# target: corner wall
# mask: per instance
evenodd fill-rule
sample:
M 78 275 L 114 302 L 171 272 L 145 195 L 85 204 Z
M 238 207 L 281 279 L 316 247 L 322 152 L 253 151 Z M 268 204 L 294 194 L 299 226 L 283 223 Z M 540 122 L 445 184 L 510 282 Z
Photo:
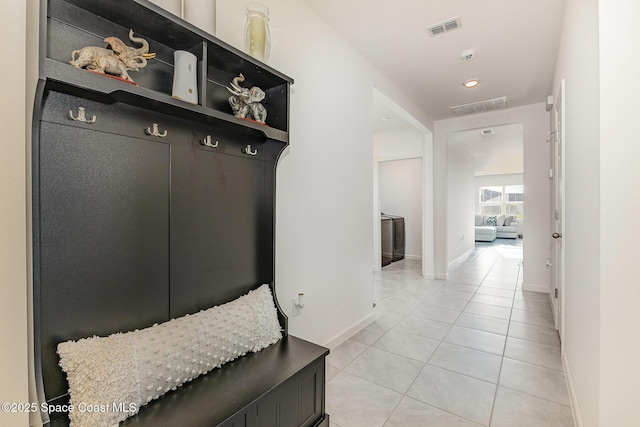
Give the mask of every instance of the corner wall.
M 7 18 L 0 31 L 4 40 L 11 41 L 4 44 L 3 53 L 14 64 L 4 68 L 1 83 L 3 96 L 0 102 L 0 127 L 3 131 L 2 154 L 0 158 L 0 191 L 3 209 L 0 209 L 0 226 L 3 231 L 0 243 L 0 349 L 0 402 L 19 403 L 29 402 L 28 385 L 29 381 L 28 320 L 28 292 L 27 199 L 27 167 L 28 155 L 27 146 L 28 126 L 32 100 L 28 100 L 27 79 L 32 75 L 27 72 L 29 56 L 27 52 L 27 1 L 5 1 L 0 4 L 0 13 Z M 0 425 L 14 426 L 29 425 L 29 413 L 14 413 L 2 411 L 0 415 Z
M 614 2 L 601 0 L 599 4 L 600 124 L 599 140 L 600 170 L 600 343 L 600 425 L 640 426 L 640 412 L 638 406 L 640 402 L 640 367 L 638 362 L 640 353 L 640 290 L 637 267 L 637 249 L 640 226 L 639 221 L 630 221 L 623 233 L 611 233 L 611 210 L 623 212 L 626 218 L 640 218 L 640 175 L 638 164 L 640 157 L 640 131 L 638 125 L 637 97 L 640 93 L 640 59 L 637 54 L 630 54 L 640 39 L 640 27 L 637 22 L 640 11 L 640 3 L 636 0 L 621 0 Z
M 565 168 L 564 172 L 565 194 L 564 214 L 565 224 L 563 243 L 565 251 L 564 338 L 562 345 L 564 364 L 578 426 L 621 425 L 625 424 L 607 423 L 599 424 L 600 410 L 600 295 L 600 172 L 599 79 L 598 0 L 567 0 L 554 82 L 554 96 L 557 96 L 562 78 L 566 80 L 565 99 Z
M 435 273 L 438 278 L 446 278 L 448 259 L 442 254 L 448 254 L 449 238 L 447 230 L 448 202 L 449 195 L 447 191 L 447 133 L 464 130 L 519 123 L 523 123 L 524 163 L 524 180 L 527 216 L 524 226 L 524 235 L 523 248 L 525 264 L 524 273 L 524 289 L 548 292 L 550 277 L 545 261 L 549 256 L 550 224 L 550 186 L 548 178 L 550 152 L 548 143 L 549 115 L 546 111 L 545 102 L 531 105 L 443 120 L 434 122 L 434 193 Z
M 458 150 L 448 150 L 447 169 L 448 200 L 447 205 L 447 259 L 449 264 L 475 247 L 474 211 L 475 207 L 475 166 L 473 158 L 466 152 Z

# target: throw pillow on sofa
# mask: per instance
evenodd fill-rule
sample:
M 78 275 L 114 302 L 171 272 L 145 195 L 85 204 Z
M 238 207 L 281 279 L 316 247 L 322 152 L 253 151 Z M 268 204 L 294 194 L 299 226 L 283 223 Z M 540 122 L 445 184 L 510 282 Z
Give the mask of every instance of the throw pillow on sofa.
M 504 215 L 501 215 L 497 217 L 496 221 L 496 225 L 499 226 L 504 226 L 505 224 L 505 219 L 506 219 Z
M 497 216 L 488 216 L 486 222 L 488 226 L 496 226 L 497 224 Z

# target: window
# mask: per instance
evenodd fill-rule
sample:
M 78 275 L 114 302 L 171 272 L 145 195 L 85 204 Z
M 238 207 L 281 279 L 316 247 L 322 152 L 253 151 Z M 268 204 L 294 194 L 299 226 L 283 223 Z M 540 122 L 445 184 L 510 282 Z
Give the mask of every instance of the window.
M 502 213 L 503 191 L 503 187 L 481 187 L 480 190 L 480 214 L 485 215 L 499 215 Z
M 508 186 L 499 186 L 481 187 L 479 190 L 479 202 L 480 210 L 479 214 L 484 215 L 514 215 L 518 218 L 523 218 L 523 202 L 524 200 L 523 185 L 512 185 Z
M 516 185 L 512 186 L 505 186 L 505 215 L 514 215 L 518 218 L 523 218 L 523 204 L 524 198 L 523 189 L 523 185 Z

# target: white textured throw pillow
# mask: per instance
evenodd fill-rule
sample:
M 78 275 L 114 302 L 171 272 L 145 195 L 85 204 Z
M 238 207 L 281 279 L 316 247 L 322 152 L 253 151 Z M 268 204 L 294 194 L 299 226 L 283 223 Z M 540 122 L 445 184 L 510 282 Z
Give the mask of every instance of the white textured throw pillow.
M 137 413 L 140 407 L 187 382 L 248 352 L 257 352 L 281 339 L 282 335 L 273 298 L 268 284 L 261 287 L 231 302 L 144 329 L 102 337 L 94 337 L 60 343 L 57 350 L 61 358 L 60 365 L 67 376 L 69 384 L 70 402 L 74 409 L 70 414 L 71 426 L 112 426 Z M 89 406 L 105 410 L 83 411 L 76 409 Z

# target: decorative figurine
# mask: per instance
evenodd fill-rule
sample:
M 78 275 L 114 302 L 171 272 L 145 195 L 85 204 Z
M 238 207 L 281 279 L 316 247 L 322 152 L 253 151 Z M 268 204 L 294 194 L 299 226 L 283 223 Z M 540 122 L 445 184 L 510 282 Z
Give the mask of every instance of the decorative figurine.
M 88 70 L 102 74 L 108 74 L 116 76 L 130 83 L 134 83 L 133 79 L 126 72 L 130 70 L 137 71 L 147 65 L 147 59 L 155 58 L 155 53 L 149 53 L 149 45 L 146 40 L 133 36 L 133 30 L 129 31 L 129 39 L 136 43 L 140 43 L 142 46 L 138 48 L 128 47 L 123 41 L 116 37 L 108 37 L 103 40 L 110 46 L 111 49 L 93 46 L 87 46 L 81 49 L 72 51 L 70 64 L 77 68 L 85 68 Z
M 251 118 L 260 124 L 265 124 L 267 113 L 266 108 L 260 103 L 265 97 L 265 93 L 259 87 L 255 86 L 250 89 L 244 88 L 239 85 L 239 82 L 243 82 L 246 78 L 241 74 L 230 83 L 231 88 L 226 88 L 234 95 L 229 98 L 229 102 L 233 111 L 234 116 L 240 118 Z

